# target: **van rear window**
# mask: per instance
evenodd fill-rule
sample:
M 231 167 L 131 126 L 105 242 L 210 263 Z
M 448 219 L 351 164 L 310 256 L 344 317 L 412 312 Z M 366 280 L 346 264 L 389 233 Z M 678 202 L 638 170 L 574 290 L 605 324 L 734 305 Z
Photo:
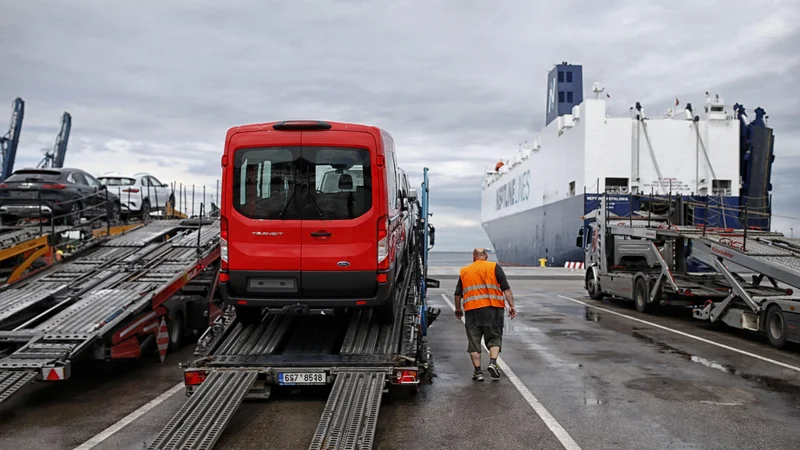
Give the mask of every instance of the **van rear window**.
M 270 147 L 237 150 L 234 157 L 233 195 L 232 204 L 238 212 L 251 219 L 274 220 L 345 220 L 359 217 L 369 211 L 372 205 L 372 177 L 369 151 L 365 149 L 325 147 Z
M 304 209 L 311 217 L 303 217 L 309 219 L 340 220 L 354 219 L 361 216 L 370 210 L 372 205 L 372 177 L 369 151 L 365 149 L 318 147 L 304 147 L 303 152 L 304 162 L 309 166 L 309 187 L 314 186 L 306 201 L 317 205 L 305 205 Z M 315 212 L 318 217 L 313 217 Z

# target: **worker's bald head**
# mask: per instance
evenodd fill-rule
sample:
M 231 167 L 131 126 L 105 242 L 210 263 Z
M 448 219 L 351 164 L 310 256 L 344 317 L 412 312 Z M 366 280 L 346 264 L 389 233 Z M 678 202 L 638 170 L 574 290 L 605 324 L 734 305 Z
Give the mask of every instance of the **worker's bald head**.
M 488 254 L 485 248 L 475 248 L 472 253 L 474 261 L 479 260 L 484 260 L 488 259 Z

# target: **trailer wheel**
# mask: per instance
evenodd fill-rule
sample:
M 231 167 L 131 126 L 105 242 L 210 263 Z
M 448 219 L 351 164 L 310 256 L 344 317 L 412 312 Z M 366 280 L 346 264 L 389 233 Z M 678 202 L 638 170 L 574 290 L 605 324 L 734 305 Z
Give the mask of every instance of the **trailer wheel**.
M 640 277 L 636 280 L 634 290 L 634 300 L 637 311 L 644 313 L 648 312 L 651 305 L 647 302 L 649 294 L 647 286 L 645 279 Z
M 169 320 L 167 325 L 169 338 L 169 350 L 175 350 L 180 348 L 184 345 L 185 329 L 183 315 L 178 311 L 173 318 Z
M 787 339 L 787 328 L 785 319 L 781 308 L 777 305 L 773 305 L 768 310 L 766 316 L 766 332 L 771 345 L 779 349 L 785 346 Z

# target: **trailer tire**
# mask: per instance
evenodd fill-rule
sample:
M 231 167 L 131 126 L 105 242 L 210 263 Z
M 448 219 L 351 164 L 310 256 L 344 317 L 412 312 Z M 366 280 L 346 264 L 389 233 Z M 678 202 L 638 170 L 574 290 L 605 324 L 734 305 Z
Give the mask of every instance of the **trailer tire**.
M 173 318 L 168 321 L 168 322 L 169 350 L 175 350 L 184 346 L 186 332 L 185 329 L 185 323 L 182 312 L 177 312 Z
M 638 311 L 642 313 L 647 313 L 651 308 L 651 304 L 647 302 L 649 294 L 647 284 L 644 278 L 640 277 L 636 279 L 634 287 L 634 300 L 635 306 Z
M 784 347 L 787 341 L 787 325 L 782 309 L 777 305 L 773 305 L 768 308 L 766 315 L 766 325 L 765 330 L 770 343 L 774 347 L 780 349 Z

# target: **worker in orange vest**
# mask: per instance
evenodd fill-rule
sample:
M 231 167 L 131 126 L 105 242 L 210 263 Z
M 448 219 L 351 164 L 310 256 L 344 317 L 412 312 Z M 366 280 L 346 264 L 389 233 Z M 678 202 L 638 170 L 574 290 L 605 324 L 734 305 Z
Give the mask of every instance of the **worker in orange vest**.
M 510 286 L 503 270 L 497 263 L 488 261 L 488 254 L 484 248 L 475 248 L 473 252 L 473 263 L 461 269 L 454 295 L 455 301 L 455 315 L 460 320 L 464 315 L 468 344 L 468 348 L 474 368 L 473 380 L 484 381 L 481 368 L 481 337 L 490 353 L 490 362 L 487 369 L 494 380 L 500 379 L 500 372 L 497 362 L 502 345 L 505 305 L 508 301 L 509 316 L 512 320 L 516 315 L 513 295 Z

